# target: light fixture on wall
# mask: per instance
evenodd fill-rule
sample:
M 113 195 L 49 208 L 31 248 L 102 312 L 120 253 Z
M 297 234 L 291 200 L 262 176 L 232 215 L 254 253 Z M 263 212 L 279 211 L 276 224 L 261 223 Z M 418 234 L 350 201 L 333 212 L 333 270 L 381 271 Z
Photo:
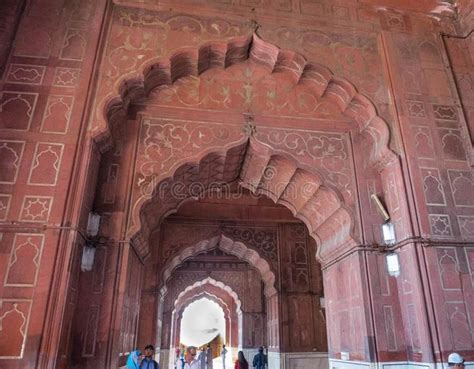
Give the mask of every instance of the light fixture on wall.
M 395 244 L 396 242 L 395 228 L 393 224 L 389 221 L 391 220 L 388 220 L 382 224 L 382 233 L 384 244 L 387 246 L 391 246 Z
M 83 237 L 85 242 L 83 248 L 81 263 L 81 271 L 85 272 L 93 269 L 97 241 L 97 237 L 99 233 L 101 216 L 97 213 L 93 212 L 90 212 L 89 215 L 87 227 L 86 232 L 87 237 Z
M 94 263 L 95 253 L 95 249 L 96 251 L 95 245 L 92 244 L 86 241 L 83 247 L 83 250 L 81 262 L 81 271 L 84 272 L 88 271 L 92 271 Z
M 87 228 L 86 233 L 89 238 L 93 238 L 97 236 L 99 232 L 101 216 L 98 213 L 94 212 L 90 212 L 89 214 Z
M 384 244 L 382 250 L 385 254 L 385 258 L 388 274 L 391 276 L 398 276 L 400 273 L 400 266 L 398 253 L 397 253 L 390 249 L 390 247 L 396 244 L 396 235 L 395 228 L 394 224 L 390 220 L 390 216 L 387 210 L 382 202 L 376 194 L 372 194 L 371 197 L 379 213 L 383 217 L 384 221 L 381 228 L 383 242 Z
M 388 274 L 392 276 L 396 277 L 400 275 L 400 265 L 398 253 L 394 252 L 390 252 L 385 255 L 385 256 Z

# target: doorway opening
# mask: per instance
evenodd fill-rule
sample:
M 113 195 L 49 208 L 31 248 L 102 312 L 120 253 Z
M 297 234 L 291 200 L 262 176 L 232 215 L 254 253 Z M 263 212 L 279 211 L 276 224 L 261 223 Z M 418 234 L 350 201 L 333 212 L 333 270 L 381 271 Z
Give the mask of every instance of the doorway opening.
M 234 348 L 229 346 L 227 337 L 229 333 L 230 323 L 230 312 L 224 301 L 215 296 L 207 294 L 195 296 L 184 308 L 177 320 L 179 327 L 175 328 L 179 330 L 180 352 L 184 351 L 189 346 L 195 346 L 198 351 L 198 360 L 206 360 L 208 355 L 212 357 L 214 369 L 226 368 L 231 368 Z M 206 359 L 202 359 L 200 355 L 206 355 Z M 223 357 L 222 354 L 225 347 L 226 353 Z M 206 352 L 210 349 L 210 353 Z
M 226 342 L 226 323 L 223 309 L 215 302 L 208 298 L 203 297 L 198 300 L 191 303 L 185 307 L 182 315 L 180 329 L 180 344 L 183 346 L 190 346 L 201 347 L 206 346 L 216 340 L 221 344 Z
M 176 347 L 182 349 L 188 342 L 182 340 L 184 313 L 189 306 L 203 299 L 211 300 L 221 307 L 226 320 L 226 333 L 222 343 L 227 346 L 226 368 L 232 367 L 240 349 L 250 363 L 260 346 L 264 346 L 271 367 L 279 367 L 282 351 L 310 351 L 322 361 L 317 367 L 324 368 L 327 352 L 325 315 L 320 303 L 323 292 L 321 267 L 312 255 L 316 253 L 316 242 L 310 237 L 306 225 L 295 218 L 291 211 L 262 194 L 253 194 L 249 190 L 232 185 L 229 195 L 210 193 L 182 204 L 175 213 L 167 216 L 160 225 L 160 249 L 155 251 L 165 259 L 160 273 L 163 284 L 159 292 L 163 297 L 160 304 L 164 306 L 160 321 L 162 355 L 170 354 L 169 361 L 163 357 L 162 362 L 174 367 Z M 221 348 L 214 344 L 214 369 L 222 366 Z M 287 330 L 291 325 L 291 330 L 281 337 L 281 327 Z M 193 346 L 205 343 L 193 341 Z M 278 269 L 285 272 L 277 275 Z

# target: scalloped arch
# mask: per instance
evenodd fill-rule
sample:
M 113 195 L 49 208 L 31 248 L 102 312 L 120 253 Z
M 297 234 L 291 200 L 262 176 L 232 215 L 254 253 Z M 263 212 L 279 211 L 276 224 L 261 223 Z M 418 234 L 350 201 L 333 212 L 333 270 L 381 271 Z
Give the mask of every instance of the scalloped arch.
M 225 316 L 231 316 L 231 310 L 226 302 L 214 294 L 205 291 L 201 291 L 195 295 L 189 297 L 180 302 L 180 303 L 173 311 L 174 314 L 179 314 L 183 313 L 186 308 L 193 303 L 204 298 L 213 301 L 219 305 L 223 311 Z
M 240 346 L 242 337 L 238 332 L 242 326 L 243 313 L 241 307 L 241 302 L 236 293 L 228 286 L 221 282 L 210 278 L 203 279 L 205 280 L 195 282 L 193 285 L 189 286 L 183 291 L 179 295 L 176 299 L 172 313 L 173 326 L 176 327 L 174 333 L 175 337 L 180 329 L 180 322 L 178 318 L 182 315 L 185 309 L 193 303 L 202 299 L 208 299 L 218 304 L 223 311 L 226 322 L 230 325 L 226 329 L 226 336 L 228 333 L 231 342 Z M 215 290 L 211 292 L 205 289 L 209 288 L 209 284 L 216 287 L 227 297 L 224 301 L 224 296 Z M 232 322 L 235 322 L 240 328 L 236 330 L 232 328 Z
M 215 280 L 211 277 L 208 277 L 200 281 L 198 281 L 191 285 L 185 288 L 177 297 L 174 303 L 175 310 L 180 304 L 180 300 L 189 292 L 196 289 L 208 284 L 212 285 L 222 290 L 230 296 L 231 296 L 236 305 L 238 311 L 240 311 L 242 304 L 236 292 L 229 286 L 220 281 Z
M 207 191 L 210 184 L 202 180 L 202 172 L 206 173 L 211 180 L 226 183 L 234 181 L 256 194 L 266 195 L 276 203 L 284 206 L 306 225 L 311 235 L 318 243 L 317 255 L 321 260 L 342 247 L 356 244 L 351 233 L 354 227 L 354 220 L 350 209 L 345 206 L 343 199 L 338 190 L 326 184 L 315 168 L 306 168 L 294 159 L 255 140 L 251 139 L 246 147 L 239 144 L 225 151 L 210 152 L 199 161 L 188 161 L 176 169 L 172 176 L 157 183 L 155 189 L 165 188 L 164 192 L 155 190 L 153 196 L 135 207 L 141 212 L 131 214 L 140 221 L 134 220 L 134 224 L 141 225 L 141 229 L 137 226 L 130 228 L 129 233 L 135 244 L 145 250 L 151 230 L 157 227 L 165 217 L 177 211 L 181 205 L 190 199 L 197 199 L 203 192 L 193 193 L 193 184 L 203 184 L 203 190 Z M 209 166 L 210 158 L 214 161 L 219 160 L 229 165 L 213 167 Z M 179 184 L 180 196 L 173 192 L 173 183 Z M 239 150 L 245 151 L 245 155 L 240 157 Z M 232 159 L 233 149 L 237 152 Z
M 275 275 L 271 269 L 269 263 L 264 259 L 254 250 L 249 248 L 243 243 L 234 241 L 223 235 L 213 237 L 208 240 L 204 240 L 182 250 L 179 254 L 172 258 L 163 270 L 162 275 L 163 286 L 159 289 L 162 297 L 167 293 L 167 288 L 166 284 L 175 269 L 187 259 L 200 253 L 212 250 L 217 247 L 222 250 L 241 259 L 246 261 L 260 272 L 265 288 L 265 295 L 269 297 L 277 293 L 275 286 Z
M 366 97 L 358 92 L 354 85 L 344 78 L 335 77 L 327 67 L 307 61 L 303 55 L 290 50 L 285 50 L 263 40 L 257 34 L 247 37 L 243 36 L 231 39 L 226 42 L 209 42 L 197 47 L 180 48 L 168 58 L 154 58 L 144 62 L 137 72 L 126 74 L 114 87 L 114 92 L 104 97 L 99 104 L 92 132 L 93 137 L 103 152 L 109 147 L 111 142 L 110 126 L 123 121 L 127 115 L 129 106 L 140 99 L 146 98 L 151 91 L 160 86 L 171 85 L 178 79 L 188 76 L 196 76 L 212 68 L 224 68 L 249 60 L 268 67 L 269 73 L 287 73 L 296 85 L 301 84 L 310 87 L 316 97 L 327 97 L 335 103 L 341 112 L 354 120 L 357 124 L 360 132 L 365 132 L 374 139 L 371 157 L 371 164 L 379 168 L 394 159 L 395 155 L 389 148 L 390 131 L 385 121 L 378 116 L 374 104 Z
M 376 108 L 368 98 L 359 93 L 353 85 L 345 79 L 334 76 L 328 68 L 315 63 L 308 62 L 304 56 L 294 51 L 281 49 L 265 41 L 254 34 L 248 37 L 239 37 L 223 42 L 209 42 L 198 47 L 184 48 L 177 51 L 168 58 L 162 59 L 151 59 L 143 63 L 138 71 L 123 76 L 122 80 L 115 85 L 116 93 L 107 95 L 99 104 L 96 126 L 92 130 L 93 137 L 98 143 L 102 150 L 106 149 L 111 141 L 109 127 L 122 122 L 127 116 L 130 105 L 147 97 L 152 90 L 158 87 L 171 85 L 180 78 L 199 75 L 208 70 L 228 67 L 249 60 L 267 68 L 269 73 L 284 73 L 295 86 L 303 85 L 312 92 L 315 98 L 325 98 L 332 102 L 343 114 L 351 118 L 357 125 L 359 132 L 372 138 L 372 145 L 369 159 L 370 165 L 381 171 L 398 157 L 389 149 L 390 131 L 385 121 L 377 115 Z M 330 246 L 356 244 L 350 234 L 353 227 L 353 219 L 350 212 L 341 203 L 332 214 L 330 223 L 327 216 L 322 224 L 318 224 L 318 233 L 312 223 L 315 217 L 299 214 L 299 210 L 294 212 L 309 228 L 313 237 L 321 244 L 326 244 Z M 132 212 L 132 223 L 129 234 L 139 249 L 146 249 L 147 237 L 151 231 L 147 223 L 140 220 L 140 213 L 146 199 L 140 199 Z M 291 202 L 281 202 L 291 208 Z M 186 158 L 187 162 L 192 162 L 193 158 Z M 322 258 L 320 247 L 317 254 Z M 145 233 L 139 232 L 144 227 Z

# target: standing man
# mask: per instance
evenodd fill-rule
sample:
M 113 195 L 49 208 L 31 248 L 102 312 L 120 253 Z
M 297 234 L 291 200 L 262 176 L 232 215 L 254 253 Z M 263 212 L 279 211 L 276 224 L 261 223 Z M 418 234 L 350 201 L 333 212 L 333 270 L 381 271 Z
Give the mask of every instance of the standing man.
M 198 360 L 200 364 L 200 369 L 206 369 L 206 356 L 207 358 L 206 352 L 204 347 L 202 347 L 198 357 Z
M 464 359 L 460 354 L 456 353 L 451 353 L 448 357 L 448 367 L 454 369 L 463 369 L 464 367 Z
M 212 349 L 210 344 L 208 344 L 206 354 L 206 360 L 207 368 L 205 369 L 213 369 L 213 354 Z
M 225 346 L 225 345 L 224 343 L 221 353 L 223 369 L 225 369 L 226 365 L 226 355 L 228 351 Z
M 253 367 L 256 369 L 265 369 L 267 364 L 267 359 L 265 353 L 264 355 L 264 350 L 262 346 L 261 346 L 258 351 L 258 353 L 254 356 L 253 361 Z
M 159 369 L 159 364 L 153 359 L 154 353 L 154 349 L 153 345 L 147 345 L 145 348 L 143 353 L 144 357 L 140 365 L 140 369 Z
M 196 347 L 192 346 L 187 346 L 184 358 L 183 367 L 182 369 L 200 369 L 200 365 L 198 360 L 196 359 L 197 351 Z

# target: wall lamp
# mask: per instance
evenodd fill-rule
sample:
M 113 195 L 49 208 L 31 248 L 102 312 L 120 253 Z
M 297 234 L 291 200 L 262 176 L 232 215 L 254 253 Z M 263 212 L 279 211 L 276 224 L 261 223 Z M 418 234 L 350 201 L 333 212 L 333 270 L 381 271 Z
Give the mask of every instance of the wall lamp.
M 381 252 L 385 253 L 385 258 L 388 274 L 391 276 L 399 276 L 400 272 L 400 265 L 398 253 L 397 253 L 389 248 L 396 243 L 396 235 L 395 228 L 394 224 L 390 220 L 390 216 L 387 210 L 382 202 L 376 194 L 372 194 L 371 197 L 380 215 L 383 217 L 384 221 L 381 228 L 382 233 L 382 237 L 384 245 L 380 248 Z
M 81 263 L 81 271 L 85 272 L 93 269 L 96 247 L 99 242 L 98 237 L 100 226 L 100 222 L 101 218 L 100 214 L 94 212 L 90 212 L 89 214 L 86 232 L 86 237 L 82 236 L 85 242 L 83 248 Z

